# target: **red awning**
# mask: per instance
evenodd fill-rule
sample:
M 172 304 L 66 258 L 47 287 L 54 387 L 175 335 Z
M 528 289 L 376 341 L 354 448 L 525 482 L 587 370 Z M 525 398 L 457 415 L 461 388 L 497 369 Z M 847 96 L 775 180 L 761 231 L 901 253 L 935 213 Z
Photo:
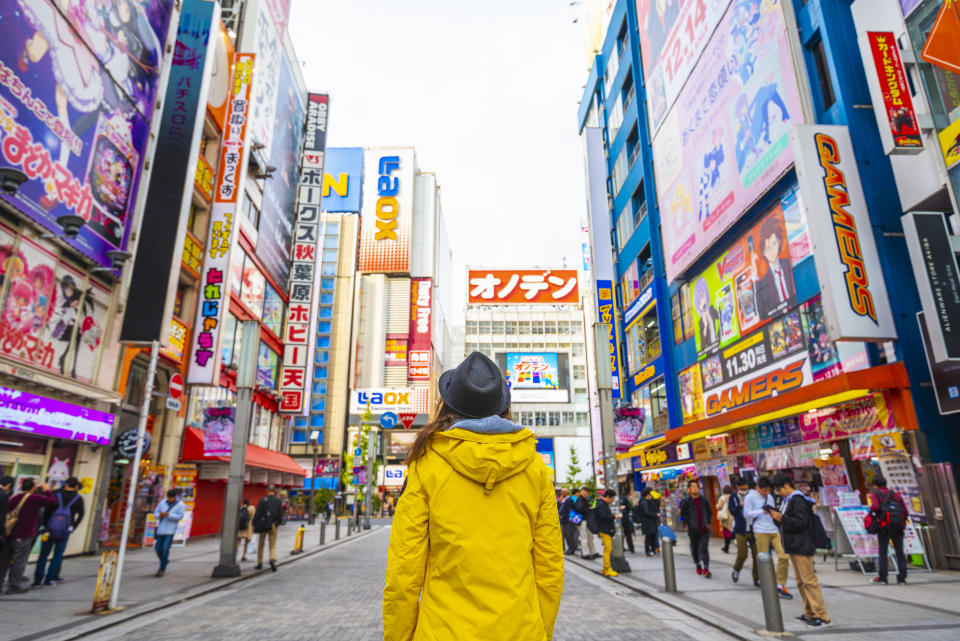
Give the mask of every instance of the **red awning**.
M 306 476 L 307 471 L 286 454 L 254 445 L 248 444 L 246 450 L 246 466 L 255 468 L 282 472 L 299 476 Z M 187 427 L 184 442 L 181 460 L 187 462 L 221 461 L 226 462 L 231 459 L 227 456 L 205 456 L 203 450 L 203 433 L 199 428 Z

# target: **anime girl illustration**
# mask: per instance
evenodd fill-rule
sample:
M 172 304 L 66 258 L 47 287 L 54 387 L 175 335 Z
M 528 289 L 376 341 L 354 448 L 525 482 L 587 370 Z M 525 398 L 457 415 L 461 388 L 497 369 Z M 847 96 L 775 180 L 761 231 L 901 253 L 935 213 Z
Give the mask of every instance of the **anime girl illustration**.
M 737 0 L 733 10 L 733 19 L 731 23 L 731 34 L 734 50 L 733 55 L 742 84 L 745 85 L 753 75 L 757 58 L 755 52 L 759 36 L 760 6 L 760 0 Z
M 702 156 L 702 168 L 699 180 L 699 221 L 702 225 L 709 218 L 711 198 L 721 180 L 721 168 L 725 159 L 723 144 L 723 128 L 716 128 L 712 133 L 712 141 L 710 147 Z
M 717 326 L 719 322 L 719 315 L 715 307 L 711 305 L 709 287 L 704 277 L 700 277 L 694 285 L 694 306 L 699 318 L 698 329 L 699 343 L 701 352 L 718 344 Z
M 69 363 L 71 371 L 70 376 L 76 378 L 76 354 L 83 331 L 77 331 L 78 315 L 82 313 L 85 319 L 91 316 L 93 305 L 92 290 L 83 291 L 77 284 L 73 277 L 67 274 L 60 279 L 60 302 L 56 305 L 54 313 L 56 317 L 48 324 L 52 327 L 50 338 L 55 344 L 55 360 L 61 374 L 66 374 Z
M 789 122 L 789 112 L 779 92 L 777 81 L 759 87 L 751 100 L 746 93 L 741 93 L 737 100 L 734 112 L 737 132 L 735 148 L 738 170 L 740 174 L 749 161 L 753 161 L 760 157 L 771 143 L 770 132 L 770 105 L 774 105 L 779 109 L 781 122 Z

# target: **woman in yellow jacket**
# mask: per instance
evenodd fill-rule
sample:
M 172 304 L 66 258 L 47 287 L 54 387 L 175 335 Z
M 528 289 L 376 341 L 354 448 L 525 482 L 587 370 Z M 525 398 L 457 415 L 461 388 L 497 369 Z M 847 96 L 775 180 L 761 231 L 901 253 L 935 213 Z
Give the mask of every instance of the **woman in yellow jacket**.
M 384 641 L 549 641 L 552 637 L 563 585 L 563 549 L 552 476 L 536 450 L 534 434 L 509 420 L 510 391 L 496 364 L 484 355 L 474 352 L 456 369 L 443 373 L 438 384 L 442 401 L 432 421 L 419 434 L 408 455 L 409 470 L 406 483 L 397 500 L 389 549 L 383 613 Z

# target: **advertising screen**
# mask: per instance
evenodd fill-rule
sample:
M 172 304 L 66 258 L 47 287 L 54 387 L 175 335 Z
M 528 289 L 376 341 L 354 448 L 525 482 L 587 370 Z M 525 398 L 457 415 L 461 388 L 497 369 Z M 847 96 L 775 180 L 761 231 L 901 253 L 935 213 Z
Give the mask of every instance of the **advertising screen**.
M 780 4 L 738 1 L 733 3 L 716 29 L 705 50 L 653 141 L 659 207 L 664 221 L 662 229 L 667 277 L 672 282 L 792 165 L 793 154 L 788 135 L 792 124 L 803 121 L 799 97 Z
M 23 172 L 27 178 L 15 193 L 0 192 L 0 197 L 56 235 L 63 234 L 56 218 L 66 215 L 80 215 L 85 222 L 78 236 L 65 242 L 102 265 L 111 265 L 106 252 L 126 248 L 129 221 L 133 214 L 162 65 L 163 45 L 167 36 L 173 0 L 153 0 L 135 3 L 53 2 L 49 0 L 0 0 L 0 16 L 4 36 L 0 45 L 0 131 L 2 164 Z M 69 3 L 69 10 L 59 8 Z
M 399 273 L 408 272 L 410 268 L 410 252 L 415 166 L 413 148 L 377 148 L 366 151 L 364 161 L 364 196 L 361 214 L 361 228 L 358 264 L 359 272 L 388 273 Z
M 498 358 L 511 390 L 511 398 L 513 402 L 551 402 L 564 403 L 569 402 L 569 396 L 567 370 L 568 358 L 566 354 L 525 352 L 499 354 Z

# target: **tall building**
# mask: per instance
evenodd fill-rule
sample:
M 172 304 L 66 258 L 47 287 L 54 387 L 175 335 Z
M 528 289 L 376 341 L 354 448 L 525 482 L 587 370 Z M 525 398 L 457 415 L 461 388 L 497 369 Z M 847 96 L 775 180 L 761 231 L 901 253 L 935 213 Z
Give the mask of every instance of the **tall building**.
M 602 322 L 603 298 L 610 300 L 612 339 L 619 361 L 611 360 L 611 374 L 622 377 L 620 404 L 644 409 L 644 419 L 618 457 L 631 463 L 633 483 L 672 486 L 685 476 L 699 476 L 712 496 L 736 473 L 751 475 L 785 469 L 802 485 L 817 488 L 826 511 L 836 506 L 844 492 L 862 492 L 873 474 L 895 475 L 917 524 L 950 503 L 952 494 L 926 480 L 939 463 L 956 463 L 959 452 L 954 418 L 938 411 L 916 319 L 921 306 L 900 219 L 906 207 L 953 213 L 948 198 L 952 185 L 935 135 L 952 127 L 942 103 L 945 75 L 919 62 L 900 88 L 923 106 L 918 87 L 932 95 L 931 119 L 884 107 L 883 92 L 897 56 L 911 65 L 929 29 L 936 3 L 806 1 L 779 4 L 724 0 L 665 3 L 616 1 L 592 61 L 578 116 L 585 148 L 598 320 Z M 898 473 L 894 460 L 921 461 L 924 471 L 907 464 Z M 874 30 L 893 32 L 886 40 L 871 44 Z M 862 56 L 850 56 L 849 43 L 859 41 Z M 924 4 L 909 15 L 905 26 L 901 8 Z M 924 139 L 926 171 L 916 144 Z M 917 122 L 925 133 L 907 136 Z M 900 119 L 893 130 L 887 113 Z
M 557 483 L 574 482 L 567 473 L 571 459 L 571 447 L 576 453 L 582 472 L 575 480 L 585 481 L 590 473 L 591 449 L 590 421 L 584 322 L 576 271 L 540 269 L 520 270 L 496 270 L 472 269 L 468 272 L 468 302 L 465 314 L 464 353 L 478 351 L 497 361 L 511 385 L 512 405 L 511 412 L 515 420 L 534 431 L 538 438 L 537 446 L 551 470 Z M 524 289 L 536 283 L 537 289 Z

